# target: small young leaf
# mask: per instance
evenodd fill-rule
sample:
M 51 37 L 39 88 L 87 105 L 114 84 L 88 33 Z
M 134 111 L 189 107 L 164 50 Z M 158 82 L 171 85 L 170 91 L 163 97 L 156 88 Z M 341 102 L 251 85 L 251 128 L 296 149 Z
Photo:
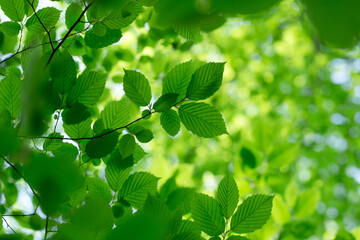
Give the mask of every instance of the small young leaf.
M 45 32 L 44 26 L 45 27 L 49 32 L 50 28 L 51 28 L 55 26 L 58 21 L 60 17 L 60 11 L 57 9 L 53 7 L 48 7 L 40 9 L 36 12 L 38 16 L 42 22 L 43 23 L 44 27 L 42 25 L 39 21 L 35 15 L 33 15 L 27 20 L 26 25 L 28 31 L 34 33 L 34 34 L 38 33 Z
M 218 187 L 216 196 L 218 200 L 222 207 L 222 212 L 226 219 L 230 218 L 234 212 L 237 206 L 239 199 L 239 191 L 235 181 L 233 177 L 229 175 L 228 175 L 222 179 Z
M 249 233 L 254 231 L 262 227 L 267 221 L 270 217 L 272 208 L 272 203 L 274 196 L 270 196 L 262 194 L 257 194 L 247 198 L 243 202 L 238 208 L 231 220 L 231 231 L 241 234 L 244 233 Z
M 95 71 L 86 71 L 81 75 L 79 76 L 75 84 L 69 93 L 67 100 L 67 104 L 72 104 L 76 102 L 76 100 L 81 103 L 87 106 L 93 105 L 98 101 L 102 94 L 105 86 L 106 80 L 106 75 L 103 73 Z
M 180 107 L 179 112 L 180 117 L 181 121 L 189 131 L 198 136 L 202 137 L 209 138 L 221 135 L 227 133 L 226 127 L 223 119 L 220 113 L 216 109 L 209 105 L 205 103 L 188 103 L 190 104 L 185 104 Z
M 76 64 L 71 55 L 66 50 L 64 51 L 57 51 L 50 65 L 50 75 L 54 82 L 54 86 L 57 90 L 59 93 L 64 94 L 69 92 L 74 84 L 75 84 L 77 71 L 76 70 Z
M 225 228 L 225 222 L 221 212 L 221 206 L 216 200 L 209 196 L 202 194 L 195 194 L 195 195 L 192 201 L 191 210 L 192 217 L 194 218 L 195 224 L 197 224 L 200 230 L 211 236 L 217 236 L 224 232 Z
M 179 95 L 179 94 L 172 93 L 168 93 L 163 95 L 154 103 L 153 107 L 156 112 L 165 112 L 169 111 L 174 104 L 176 104 L 177 99 Z
M 7 17 L 16 22 L 21 22 L 25 15 L 25 5 L 24 0 L 0 0 L 0 4 L 1 8 Z
M 85 150 L 89 157 L 93 159 L 101 158 L 106 156 L 111 153 L 116 146 L 119 135 L 116 131 L 106 134 L 109 130 L 107 129 L 100 134 L 95 136 L 95 137 L 100 135 L 102 137 L 98 137 L 91 140 L 87 143 L 86 148 Z
M 56 132 L 52 132 L 54 133 L 49 134 L 48 138 L 45 140 L 43 145 L 43 149 L 47 151 L 53 151 L 59 148 L 63 143 L 62 139 L 50 139 L 53 138 L 63 138 L 63 137 L 60 133 Z
M 83 11 L 80 5 L 76 3 L 73 3 L 69 5 L 66 11 L 65 18 L 65 23 L 68 29 L 69 29 L 75 24 L 82 12 Z M 82 31 L 84 28 L 85 15 L 84 17 L 83 15 L 82 22 L 78 22 L 74 29 L 76 31 Z
M 135 208 L 140 208 L 144 204 L 147 197 L 149 193 L 152 194 L 156 193 L 158 178 L 151 174 L 146 172 L 136 172 L 129 177 L 125 182 L 119 192 L 119 198 L 123 198 L 131 204 Z
M 177 135 L 180 130 L 180 119 L 177 113 L 173 110 L 169 110 L 169 111 L 161 113 L 160 118 L 160 123 L 163 128 L 169 135 L 175 137 L 173 136 Z
M 191 100 L 201 100 L 209 98 L 211 96 L 220 88 L 222 81 L 225 63 L 217 63 L 211 62 L 213 63 L 208 63 L 199 68 L 192 76 L 191 80 L 187 89 L 186 96 Z
M 123 81 L 125 94 L 130 98 L 130 100 L 137 104 L 141 106 L 146 106 L 150 103 L 151 97 L 151 90 L 150 85 L 148 81 L 143 74 L 140 73 L 135 71 L 129 70 L 125 70 L 125 74 L 124 79 Z

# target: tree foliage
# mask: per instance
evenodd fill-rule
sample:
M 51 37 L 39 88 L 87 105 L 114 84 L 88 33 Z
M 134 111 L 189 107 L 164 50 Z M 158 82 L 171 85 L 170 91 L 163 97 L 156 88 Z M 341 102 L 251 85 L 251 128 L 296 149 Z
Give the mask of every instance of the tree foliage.
M 224 239 L 360 239 L 359 190 L 355 187 L 359 182 L 360 93 L 359 72 L 360 3 L 352 0 L 258 0 L 248 1 L 226 0 L 65 0 L 49 1 L 27 0 L 0 0 L 0 216 L 0 234 L 7 239 L 92 239 L 179 240 Z

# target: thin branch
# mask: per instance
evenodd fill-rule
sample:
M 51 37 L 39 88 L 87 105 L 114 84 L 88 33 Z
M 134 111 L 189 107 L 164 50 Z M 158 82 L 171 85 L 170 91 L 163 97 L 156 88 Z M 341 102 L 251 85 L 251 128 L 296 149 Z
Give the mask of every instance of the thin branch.
M 21 50 L 16 52 L 8 57 L 1 61 L 0 60 L 0 64 L 1 64 L 11 59 L 19 54 L 20 54 L 28 50 L 40 47 L 51 43 L 49 42 L 45 42 L 34 46 L 30 46 L 25 48 Z M 73 33 L 68 36 L 69 37 L 73 36 L 88 30 L 90 26 L 90 24 L 88 27 L 83 30 Z M 56 40 L 52 41 L 54 42 L 58 42 L 63 40 L 63 38 Z
M 48 224 L 49 218 L 47 215 L 46 220 L 45 233 L 44 240 L 48 239 L 47 238 L 48 230 Z
M 64 95 L 63 93 L 62 95 L 60 107 L 60 110 L 56 113 L 58 113 L 57 117 L 58 116 L 56 120 L 55 126 L 54 127 L 54 131 L 52 132 L 56 132 L 57 124 L 58 126 L 59 118 L 61 117 L 61 113 L 63 109 Z
M 128 127 L 153 114 L 157 112 L 155 111 L 150 111 L 149 113 L 131 122 L 124 126 L 118 127 L 107 132 L 103 133 L 99 135 L 96 135 L 92 137 L 71 138 L 52 137 L 46 136 L 33 137 L 23 136 L 17 136 L 21 138 L 32 139 L 43 139 L 62 140 L 69 140 L 76 141 L 87 140 L 91 140 L 104 137 L 105 136 L 116 131 L 123 129 L 128 129 Z M 187 97 L 186 97 L 181 100 L 173 105 L 175 107 L 186 100 Z
M 73 30 L 76 26 L 81 20 L 82 18 L 85 14 L 87 10 L 91 7 L 95 0 L 93 1 L 87 5 L 79 17 L 74 24 L 73 24 L 65 35 L 61 42 L 57 45 L 55 49 L 54 48 L 47 62 L 47 65 L 49 65 L 55 54 L 63 44 L 70 35 Z
M 18 236 L 22 239 L 25 239 L 20 235 L 12 228 L 4 217 L 2 217 L 3 220 L 6 224 L 8 228 L 10 228 L 13 233 Z
M 33 7 L 33 3 L 32 3 L 28 0 L 27 1 L 30 5 L 32 9 L 34 12 L 35 17 L 37 18 L 39 22 L 42 26 L 46 32 L 48 36 L 52 49 L 54 50 L 54 48 L 51 37 L 50 32 L 52 30 L 47 30 L 47 29 L 39 17 L 34 6 Z
M 29 186 L 35 197 L 38 199 L 39 203 L 41 203 L 41 201 L 39 197 L 35 191 L 32 187 L 31 185 L 21 173 L 15 166 L 4 157 L 2 157 L 4 161 L 14 169 L 24 180 Z
M 25 217 L 32 216 L 36 215 L 37 210 L 39 206 L 39 203 L 34 210 L 33 213 L 29 214 L 7 214 L 1 215 L 4 217 Z

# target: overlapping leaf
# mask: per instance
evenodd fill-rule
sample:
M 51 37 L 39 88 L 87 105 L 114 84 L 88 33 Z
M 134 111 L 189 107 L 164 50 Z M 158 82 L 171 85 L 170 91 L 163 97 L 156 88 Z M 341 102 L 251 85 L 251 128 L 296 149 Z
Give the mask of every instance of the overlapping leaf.
M 232 176 L 228 175 L 226 177 L 222 179 L 218 187 L 216 196 L 218 200 L 222 207 L 222 212 L 226 219 L 230 218 L 234 212 L 237 206 L 239 199 L 239 191 L 237 187 L 236 183 Z
M 223 74 L 224 68 L 225 63 L 218 63 L 212 62 L 204 65 L 198 69 L 196 71 L 192 76 L 191 80 L 187 89 L 186 96 L 191 100 L 201 100 L 206 99 L 211 96 L 220 88 L 222 81 Z
M 146 106 L 150 103 L 151 97 L 151 88 L 149 83 L 145 76 L 139 72 L 131 70 L 125 70 L 125 74 L 123 84 L 124 82 L 124 89 L 125 93 L 130 99 L 132 101 L 137 104 L 141 106 Z
M 98 101 L 102 94 L 105 86 L 106 80 L 106 74 L 96 71 L 86 71 L 81 75 L 79 76 L 75 84 L 69 93 L 67 100 L 68 104 L 72 104 L 77 101 L 85 105 L 93 105 Z
M 27 29 L 31 32 L 34 33 L 45 32 L 44 26 L 48 31 L 55 26 L 59 19 L 60 15 L 60 11 L 57 9 L 53 7 L 47 7 L 41 9 L 37 11 L 37 14 L 41 21 L 43 23 L 41 24 L 35 15 L 33 15 L 27 20 L 26 25 Z
M 272 208 L 272 203 L 274 196 L 272 196 L 261 194 L 256 194 L 258 195 L 253 195 L 244 200 L 244 202 L 240 205 L 235 213 L 232 218 L 231 223 L 231 230 L 236 233 L 249 233 L 254 231 L 262 227 L 267 221 L 270 217 Z
M 156 191 L 157 187 L 158 178 L 151 174 L 146 172 L 136 172 L 129 177 L 125 182 L 123 186 L 119 192 L 119 198 L 123 198 L 130 203 L 133 207 L 138 208 L 144 204 L 147 197 L 149 193 L 152 194 Z
M 199 227 L 202 231 L 211 236 L 215 236 L 219 235 L 224 232 L 225 228 L 225 221 L 222 215 L 221 210 L 221 206 L 216 200 L 209 196 L 202 194 L 195 194 L 195 195 L 192 201 L 191 210 L 192 217 L 193 217 L 195 222 Z
M 128 107 L 124 99 L 123 100 L 117 101 L 113 101 L 107 104 L 103 111 L 101 113 L 101 118 L 103 122 L 105 128 L 112 129 L 114 129 L 125 125 L 129 123 L 130 122 L 129 111 Z
M 171 136 L 175 136 L 180 130 L 180 119 L 177 113 L 173 110 L 169 110 L 169 111 L 161 113 L 160 117 L 160 121 L 161 125 L 166 132 Z
M 185 104 L 181 106 L 179 110 L 179 114 L 181 121 L 189 131 L 198 136 L 208 138 L 214 137 L 222 134 L 227 133 L 226 127 L 223 119 L 220 113 L 216 109 L 209 105 L 205 103 L 188 103 L 190 104 Z
M 21 22 L 25 15 L 25 4 L 24 0 L 0 0 L 0 4 L 1 8 L 7 17 L 16 22 Z

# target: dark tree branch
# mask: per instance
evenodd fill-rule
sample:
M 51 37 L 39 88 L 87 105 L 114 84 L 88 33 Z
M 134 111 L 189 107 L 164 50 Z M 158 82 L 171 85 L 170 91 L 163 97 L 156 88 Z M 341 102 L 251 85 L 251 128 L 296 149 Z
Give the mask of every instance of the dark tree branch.
M 22 174 L 15 166 L 4 157 L 2 157 L 4 161 L 14 169 L 24 180 L 29 186 L 35 197 L 38 199 L 39 203 L 41 203 L 41 201 L 39 197 L 35 191 L 32 187 L 31 185 Z
M 55 49 L 54 48 L 47 62 L 47 65 L 49 65 L 55 54 L 63 44 L 70 35 L 73 30 L 76 26 L 81 20 L 82 18 L 90 7 L 91 7 L 94 2 L 94 1 L 90 3 L 89 3 L 85 8 L 75 23 L 73 24 L 65 35 L 61 42 L 57 45 Z
M 8 57 L 1 61 L 0 60 L 0 64 L 1 64 L 11 59 L 19 54 L 20 54 L 28 50 L 40 47 L 51 43 L 49 42 L 45 42 L 34 46 L 30 46 L 25 48 L 21 50 L 16 52 Z M 88 30 L 90 28 L 88 27 L 83 30 L 69 35 L 69 37 L 73 36 Z M 63 38 L 56 40 L 52 41 L 54 42 L 58 42 L 63 40 Z
M 69 140 L 76 141 L 87 140 L 91 140 L 104 137 L 105 136 L 113 132 L 123 129 L 128 129 L 128 127 L 145 118 L 157 112 L 155 111 L 150 111 L 149 113 L 131 122 L 124 126 L 118 127 L 107 132 L 103 133 L 99 135 L 96 135 L 92 137 L 72 138 L 51 137 L 46 136 L 32 137 L 23 136 L 19 136 L 20 138 L 35 139 L 43 139 L 62 140 Z M 173 105 L 175 107 L 185 101 L 187 97 L 186 97 L 181 100 Z
M 47 30 L 47 29 L 39 17 L 34 6 L 33 7 L 33 3 L 32 3 L 28 0 L 27 1 L 31 7 L 34 12 L 35 17 L 37 18 L 39 22 L 46 32 L 48 36 L 52 49 L 54 50 L 54 48 L 51 37 L 50 32 L 52 30 Z

